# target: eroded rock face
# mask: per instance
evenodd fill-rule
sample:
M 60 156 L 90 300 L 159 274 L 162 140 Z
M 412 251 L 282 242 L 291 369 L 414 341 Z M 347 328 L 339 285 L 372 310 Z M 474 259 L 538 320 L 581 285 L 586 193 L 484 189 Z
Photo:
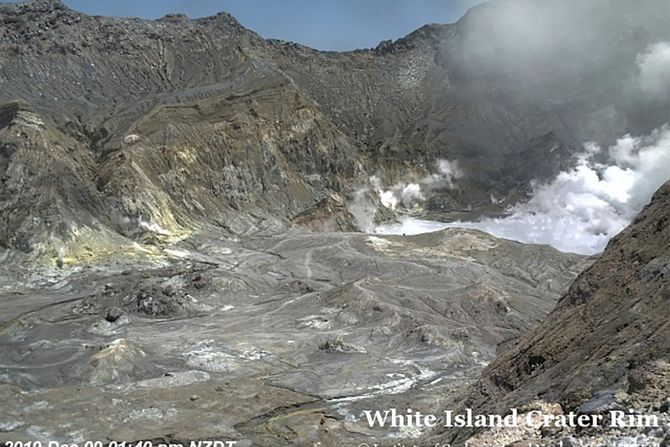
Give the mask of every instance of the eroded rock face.
M 585 414 L 604 413 L 611 409 L 632 409 L 644 413 L 660 413 L 670 385 L 670 366 L 666 360 L 670 349 L 670 333 L 667 329 L 670 312 L 669 290 L 670 278 L 667 269 L 667 255 L 670 251 L 670 182 L 655 194 L 651 202 L 627 229 L 612 240 L 603 254 L 592 266 L 579 276 L 546 319 L 536 328 L 504 352 L 484 371 L 465 404 L 485 413 L 505 412 L 541 397 L 544 401 L 559 403 L 565 411 L 578 411 Z M 627 433 L 615 433 L 610 440 L 623 436 Z
M 273 66 L 267 43 L 224 14 L 199 21 L 168 19 L 156 22 L 93 18 L 72 11 L 59 4 L 29 3 L 25 5 L 3 5 L 0 13 L 6 23 L 0 52 L 5 63 L 15 68 L 2 73 L 4 100 L 22 99 L 23 103 L 9 102 L 2 114 L 2 167 L 3 183 L 1 243 L 5 246 L 54 258 L 62 246 L 66 252 L 83 251 L 83 234 L 93 233 L 98 246 L 95 251 L 120 244 L 118 236 L 157 243 L 185 236 L 209 223 L 236 234 L 257 230 L 261 220 L 277 220 L 273 225 L 287 227 L 291 217 L 310 208 L 332 192 L 344 190 L 341 183 L 360 174 L 363 160 L 355 154 L 352 143 L 282 71 Z M 3 51 L 17 47 L 19 52 Z
M 477 8 L 455 25 L 427 25 L 397 42 L 385 42 L 374 49 L 334 54 L 261 38 L 225 14 L 194 20 L 174 15 L 155 21 L 88 17 L 52 0 L 0 7 L 0 247 L 10 249 L 0 255 L 0 394 L 3 405 L 0 439 L 50 440 L 235 439 L 250 445 L 357 445 L 373 436 L 386 440 L 422 440 L 429 434 L 419 431 L 370 430 L 360 416 L 363 410 L 410 406 L 428 413 L 444 406 L 492 360 L 540 322 L 589 260 L 545 247 L 522 245 L 465 229 L 410 237 L 357 235 L 348 201 L 376 173 L 388 183 L 426 177 L 438 159 L 458 160 L 464 175 L 456 189 L 438 188 L 426 206 L 446 213 L 468 206 L 482 214 L 491 208 L 491 190 L 504 206 L 524 197 L 530 180 L 548 178 L 567 165 L 580 142 L 646 132 L 667 119 L 667 109 L 652 110 L 622 95 L 635 69 L 635 55 L 659 40 L 670 40 L 666 0 L 620 3 L 612 21 L 610 1 L 567 2 L 601 8 L 608 13 L 589 25 L 595 42 L 616 49 L 594 56 L 565 39 L 568 48 L 533 55 L 534 79 L 517 78 L 528 66 L 514 63 L 526 50 L 494 37 L 510 24 L 499 18 L 498 3 Z M 552 317 L 559 326 L 537 330 L 529 356 L 513 347 L 497 363 L 502 375 L 483 378 L 473 403 L 502 405 L 538 392 L 557 377 L 585 380 L 592 395 L 564 381 L 551 398 L 593 409 L 626 401 L 620 390 L 596 390 L 603 380 L 633 396 L 652 396 L 666 389 L 661 318 L 667 316 L 667 239 L 665 219 L 643 226 L 662 209 L 664 192 L 633 227 L 614 242 L 601 262 L 575 284 Z M 613 333 L 645 335 L 651 350 L 626 358 L 635 347 Z M 612 338 L 603 345 L 631 363 L 624 365 L 596 349 L 598 330 Z M 566 366 L 594 354 L 601 362 L 594 371 Z M 651 294 L 631 307 L 629 298 Z M 537 403 L 558 413 L 555 403 Z M 529 376 L 539 379 L 525 392 Z M 610 303 L 605 292 L 619 293 Z M 586 342 L 574 346 L 577 334 Z
M 427 25 L 404 38 L 372 49 L 341 53 L 316 51 L 299 45 L 262 39 L 226 14 L 194 20 L 174 15 L 154 21 L 92 17 L 73 11 L 57 1 L 0 5 L 0 84 L 0 116 L 0 173 L 2 177 L 0 244 L 68 264 L 60 258 L 86 259 L 133 240 L 157 244 L 184 237 L 213 225 L 235 235 L 288 227 L 293 219 L 314 229 L 351 229 L 354 222 L 338 203 L 340 217 L 330 221 L 321 214 L 333 196 L 346 200 L 375 173 L 388 184 L 421 178 L 433 171 L 437 159 L 457 160 L 464 174 L 457 189 L 438 188 L 425 206 L 434 211 L 451 212 L 469 207 L 485 213 L 524 199 L 530 181 L 547 179 L 566 166 L 583 141 L 606 141 L 629 132 L 643 134 L 667 120 L 667 110 L 626 96 L 636 71 L 636 55 L 655 42 L 670 40 L 667 7 L 663 0 L 647 0 L 638 6 L 626 1 L 615 8 L 598 0 L 574 3 L 567 13 L 554 16 L 560 29 L 578 18 L 589 32 L 587 45 L 570 37 L 542 53 L 498 35 L 511 28 L 504 4 L 476 7 L 455 25 Z M 491 191 L 507 202 L 491 203 Z M 559 10 L 565 2 L 542 2 Z M 608 14 L 585 14 L 599 7 Z M 604 49 L 595 60 L 591 47 Z M 58 256 L 61 247 L 70 255 Z

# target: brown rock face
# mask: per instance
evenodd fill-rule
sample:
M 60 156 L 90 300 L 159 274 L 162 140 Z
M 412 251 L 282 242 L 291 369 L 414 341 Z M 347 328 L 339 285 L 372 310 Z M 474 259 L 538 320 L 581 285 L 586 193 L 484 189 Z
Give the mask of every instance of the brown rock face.
M 561 403 L 564 409 L 574 410 L 594 396 L 604 398 L 618 390 L 632 396 L 635 401 L 650 404 L 649 408 L 656 408 L 667 396 L 670 374 L 667 361 L 670 348 L 670 183 L 666 183 L 655 195 L 652 201 L 628 228 L 611 241 L 601 258 L 580 275 L 547 318 L 536 328 L 503 354 L 487 368 L 465 404 L 487 412 L 505 412 L 510 408 L 535 399 Z M 588 412 L 588 408 L 582 406 L 581 411 Z
M 212 225 L 238 235 L 290 225 L 292 216 L 315 215 L 310 227 L 351 228 L 351 219 L 319 226 L 318 210 L 333 194 L 346 198 L 377 173 L 389 185 L 421 179 L 435 170 L 436 159 L 458 160 L 464 174 L 457 189 L 436 189 L 426 204 L 430 210 L 452 212 L 464 209 L 496 210 L 490 199 L 493 190 L 509 204 L 525 198 L 531 179 L 547 179 L 572 162 L 570 158 L 583 141 L 607 141 L 628 132 L 641 135 L 667 121 L 667 103 L 660 101 L 654 108 L 625 95 L 636 69 L 635 58 L 651 44 L 670 40 L 670 21 L 665 0 L 613 3 L 597 0 L 566 2 L 517 0 L 521 6 L 557 24 L 560 45 L 539 52 L 528 39 L 506 39 L 512 25 L 502 2 L 476 7 L 454 25 L 427 25 L 395 42 L 385 42 L 377 48 L 347 52 L 321 52 L 295 44 L 263 39 L 226 14 L 193 20 L 174 14 L 155 21 L 86 16 L 52 0 L 0 5 L 0 104 L 7 104 L 0 112 L 0 246 L 30 252 L 52 253 L 86 235 L 115 247 L 123 237 L 144 240 L 147 231 L 160 238 L 178 238 Z M 591 32 L 587 35 L 563 32 L 575 24 Z

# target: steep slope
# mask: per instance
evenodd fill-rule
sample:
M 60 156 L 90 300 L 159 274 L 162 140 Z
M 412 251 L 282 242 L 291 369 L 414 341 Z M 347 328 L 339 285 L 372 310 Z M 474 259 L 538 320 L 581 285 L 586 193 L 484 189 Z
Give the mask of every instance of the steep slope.
M 243 233 L 263 226 L 263 220 L 286 227 L 289 219 L 343 188 L 343 181 L 356 176 L 365 160 L 353 152 L 351 143 L 282 72 L 275 68 L 265 50 L 265 42 L 226 15 L 193 21 L 175 15 L 156 22 L 84 16 L 68 9 L 59 2 L 35 2 L 0 6 L 5 25 L 2 38 L 2 97 L 13 100 L 5 107 L 11 110 L 17 97 L 40 117 L 41 126 L 30 129 L 43 146 L 60 147 L 57 164 L 42 160 L 44 149 L 28 151 L 31 142 L 16 139 L 11 119 L 2 123 L 5 146 L 27 149 L 3 153 L 12 162 L 1 165 L 9 193 L 0 205 L 6 222 L 2 230 L 4 246 L 25 251 L 51 254 L 81 238 L 77 226 L 104 232 L 97 237 L 115 245 L 107 236 L 114 233 L 135 238 L 175 239 L 212 224 L 230 233 Z M 56 181 L 69 178 L 71 171 L 79 171 L 80 183 L 68 185 L 86 195 L 79 201 L 69 200 L 63 188 L 44 187 L 47 177 Z M 68 203 L 70 222 L 56 231 L 57 222 L 40 220 L 57 203 Z M 22 221 L 31 222 L 30 241 L 22 239 Z M 95 226 L 85 217 L 87 213 L 97 216 Z M 35 166 L 33 170 L 17 171 L 23 165 Z M 38 165 L 52 167 L 41 173 Z
M 328 115 L 363 146 L 393 179 L 394 167 L 411 166 L 428 170 L 437 158 L 459 159 L 467 172 L 461 193 L 451 192 L 451 203 L 485 203 L 489 195 L 480 195 L 481 189 L 492 188 L 505 193 L 517 189 L 522 191 L 529 180 L 550 178 L 558 169 L 539 175 L 529 170 L 517 171 L 506 163 L 507 159 L 518 155 L 543 136 L 550 134 L 573 152 L 585 141 L 609 142 L 627 133 L 644 134 L 668 121 L 668 98 L 657 94 L 655 98 L 646 98 L 639 86 L 637 59 L 651 44 L 670 41 L 670 6 L 663 0 L 612 3 L 604 0 L 571 1 L 547 0 L 492 1 L 473 8 L 454 25 L 428 25 L 395 42 L 385 42 L 372 51 L 356 51 L 349 53 L 322 53 L 299 46 L 281 46 L 280 66 L 320 104 Z
M 78 231 L 81 226 L 100 229 L 108 223 L 104 218 L 104 206 L 102 198 L 95 185 L 95 167 L 94 156 L 88 147 L 70 136 L 63 133 L 24 103 L 12 102 L 0 106 L 0 186 L 0 214 L 2 221 L 0 228 L 0 246 L 29 251 L 38 245 L 48 242 L 51 237 L 63 237 Z
M 72 217 L 72 223 L 131 238 L 179 238 L 213 224 L 235 234 L 289 226 L 294 219 L 314 228 L 325 227 L 317 222 L 325 199 L 342 204 L 376 173 L 384 184 L 416 180 L 434 172 L 437 159 L 457 160 L 463 173 L 456 188 L 437 186 L 425 206 L 444 212 L 476 208 L 479 212 L 496 211 L 526 197 L 531 180 L 546 180 L 571 162 L 571 157 L 583 141 L 613 139 L 627 132 L 642 133 L 667 121 L 668 98 L 643 99 L 637 81 L 636 57 L 653 44 L 670 40 L 670 18 L 666 1 L 624 2 L 611 9 L 603 0 L 573 1 L 500 1 L 474 8 L 455 25 L 428 25 L 395 42 L 384 42 L 374 49 L 340 53 L 316 51 L 299 45 L 262 39 L 225 13 L 196 20 L 174 14 L 155 21 L 88 16 L 69 9 L 57 0 L 37 0 L 23 4 L 0 4 L 0 105 L 19 101 L 38 116 L 51 136 L 50 145 L 65 148 L 52 166 L 54 178 L 67 178 L 77 170 L 86 198 L 74 202 L 59 188 L 46 190 L 37 171 L 18 180 L 11 172 L 0 172 L 22 200 L 20 213 L 10 198 L 0 203 L 3 245 L 26 251 L 53 251 L 77 238 L 75 231 L 55 231 L 53 226 L 42 226 L 28 245 L 19 241 L 19 221 L 46 214 L 51 203 L 70 203 L 71 216 L 94 214 L 97 223 Z M 33 164 L 25 151 L 13 151 L 12 166 Z M 342 211 L 337 228 L 352 228 L 352 217 Z M 529 20 L 519 22 L 518 10 L 531 11 Z M 7 131 L 2 143 L 20 146 Z M 553 24 L 547 38 L 547 19 Z
M 539 399 L 552 403 L 560 403 L 564 410 L 598 411 L 613 406 L 626 406 L 642 412 L 660 409 L 670 390 L 670 325 L 670 183 L 666 183 L 655 195 L 652 201 L 628 228 L 611 241 L 601 258 L 577 278 L 557 306 L 541 324 L 495 360 L 484 372 L 465 405 L 485 414 L 508 411 Z

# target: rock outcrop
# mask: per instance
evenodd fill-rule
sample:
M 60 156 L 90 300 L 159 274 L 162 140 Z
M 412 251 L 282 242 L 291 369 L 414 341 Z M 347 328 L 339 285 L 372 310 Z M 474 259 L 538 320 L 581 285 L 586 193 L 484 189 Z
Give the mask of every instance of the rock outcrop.
M 572 37 L 539 51 L 533 41 L 518 41 L 508 8 L 516 2 L 492 3 L 476 7 L 454 25 L 427 25 L 401 39 L 370 49 L 339 53 L 318 51 L 295 44 L 263 39 L 226 14 L 193 20 L 174 14 L 155 21 L 86 16 L 54 0 L 0 5 L 0 105 L 0 175 L 3 193 L 0 203 L 0 244 L 4 247 L 55 257 L 60 247 L 74 245 L 69 251 L 86 251 L 83 246 L 98 240 L 97 253 L 130 239 L 174 240 L 212 225 L 233 234 L 253 233 L 269 227 L 288 227 L 295 215 L 312 228 L 323 227 L 320 208 L 332 196 L 346 199 L 375 173 L 387 184 L 419 179 L 432 172 L 438 159 L 457 160 L 464 173 L 456 189 L 438 188 L 426 204 L 431 210 L 498 209 L 525 198 L 530 180 L 546 180 L 567 164 L 582 141 L 605 141 L 628 132 L 643 133 L 667 120 L 667 109 L 635 99 L 636 56 L 653 43 L 670 40 L 670 16 L 663 0 L 619 4 L 615 9 L 602 0 L 574 2 L 516 0 L 520 6 L 539 16 L 557 8 L 554 25 L 561 30 L 576 21 L 590 32 L 580 40 Z M 325 227 L 351 228 L 354 222 L 344 212 L 339 222 Z M 502 200 L 492 205 L 491 191 Z M 606 14 L 591 14 L 600 7 Z
M 630 408 L 643 413 L 662 410 L 670 385 L 670 326 L 670 183 L 666 183 L 654 196 L 651 202 L 629 227 L 612 240 L 602 256 L 576 279 L 556 307 L 539 326 L 506 350 L 485 370 L 464 405 L 484 414 L 504 413 L 537 400 L 560 404 L 564 411 L 591 413 L 616 408 Z

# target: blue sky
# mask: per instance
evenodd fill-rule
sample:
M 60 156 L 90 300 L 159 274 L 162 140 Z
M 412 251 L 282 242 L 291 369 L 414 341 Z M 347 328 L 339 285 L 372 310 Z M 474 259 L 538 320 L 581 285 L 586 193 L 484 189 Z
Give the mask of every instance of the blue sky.
M 457 20 L 468 8 L 482 0 L 108 0 L 63 0 L 67 5 L 76 10 L 90 14 L 113 16 L 132 16 L 146 18 L 157 18 L 169 13 L 182 12 L 193 18 L 212 15 L 220 11 L 229 12 L 245 26 L 264 36 L 297 42 L 322 50 L 343 50 L 376 46 L 382 40 L 399 38 L 427 23 L 451 23 Z

